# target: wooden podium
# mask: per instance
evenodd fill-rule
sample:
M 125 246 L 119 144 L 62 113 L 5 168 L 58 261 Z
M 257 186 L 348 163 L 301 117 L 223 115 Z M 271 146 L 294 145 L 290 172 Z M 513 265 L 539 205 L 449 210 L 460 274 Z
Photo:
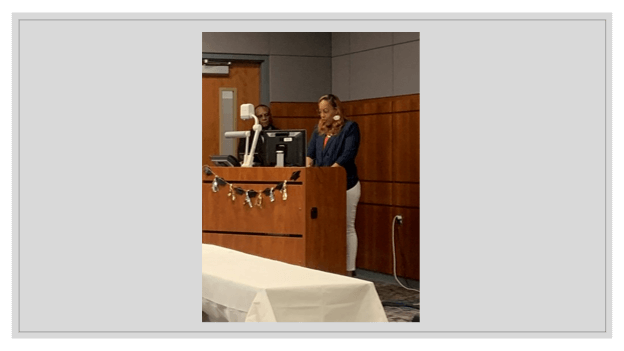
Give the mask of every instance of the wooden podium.
M 346 171 L 341 167 L 297 167 L 271 168 L 211 167 L 213 175 L 203 173 L 202 196 L 202 243 L 216 245 L 267 258 L 333 273 L 346 274 Z M 231 186 L 261 192 L 267 188 L 274 187 L 288 179 L 286 189 L 287 199 L 283 200 L 280 190 L 274 190 L 274 202 L 271 202 L 269 196 L 263 195 L 262 206 L 257 206 L 258 197 L 251 198 L 253 207 L 245 203 L 245 195 L 236 194 L 234 200 L 228 196 Z M 216 175 L 230 184 L 219 186 L 217 192 L 213 191 L 213 181 Z M 293 182 L 289 180 L 295 171 L 300 171 L 299 178 Z

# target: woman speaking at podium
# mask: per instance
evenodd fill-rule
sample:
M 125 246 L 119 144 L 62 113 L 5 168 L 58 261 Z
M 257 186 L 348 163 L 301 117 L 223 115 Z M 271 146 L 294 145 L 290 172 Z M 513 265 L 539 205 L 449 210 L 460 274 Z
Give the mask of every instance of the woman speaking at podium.
M 347 208 L 346 212 L 347 262 L 347 271 L 350 276 L 355 276 L 355 265 L 357 249 L 357 237 L 355 227 L 356 212 L 361 190 L 355 160 L 358 151 L 360 140 L 360 132 L 357 123 L 347 120 L 338 97 L 332 94 L 321 96 L 318 102 L 318 111 L 320 119 L 312 134 L 307 150 L 306 166 L 327 166 L 345 168 L 347 176 Z

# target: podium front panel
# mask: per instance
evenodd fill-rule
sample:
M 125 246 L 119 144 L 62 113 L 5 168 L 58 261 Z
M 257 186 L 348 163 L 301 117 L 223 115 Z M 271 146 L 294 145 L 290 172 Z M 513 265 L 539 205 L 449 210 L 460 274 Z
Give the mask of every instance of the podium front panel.
M 303 236 L 305 232 L 304 206 L 305 206 L 304 190 L 301 183 L 287 184 L 286 190 L 287 198 L 283 201 L 282 192 L 274 189 L 274 201 L 271 203 L 270 196 L 262 195 L 262 205 L 258 207 L 258 196 L 251 198 L 251 206 L 245 202 L 245 195 L 234 194 L 235 199 L 228 197 L 229 187 L 223 187 L 217 192 L 213 192 L 211 183 L 203 183 L 203 210 L 202 227 L 203 231 L 237 233 L 282 234 Z M 268 187 L 275 186 L 272 182 L 252 183 L 241 183 L 235 182 L 233 188 L 239 187 L 247 190 L 252 189 L 260 192 Z
M 216 233 L 204 232 L 202 235 L 202 243 L 207 243 L 223 247 L 270 259 L 301 266 L 305 266 L 305 242 L 299 237 L 258 235 L 254 235 L 236 234 L 238 235 Z
M 346 171 L 341 167 L 295 167 L 271 168 L 211 167 L 214 174 L 202 176 L 202 243 L 216 245 L 271 259 L 334 273 L 346 274 Z M 262 206 L 257 206 L 258 196 L 251 198 L 251 206 L 245 202 L 245 194 L 234 193 L 234 200 L 228 195 L 231 189 L 253 190 L 259 193 L 283 183 L 287 180 L 286 187 L 287 198 L 283 200 L 281 191 L 274 189 L 274 202 L 270 202 L 270 196 L 263 195 Z M 217 176 L 223 180 L 221 184 L 213 190 L 213 182 Z M 291 180 L 294 172 L 298 172 L 298 179 Z

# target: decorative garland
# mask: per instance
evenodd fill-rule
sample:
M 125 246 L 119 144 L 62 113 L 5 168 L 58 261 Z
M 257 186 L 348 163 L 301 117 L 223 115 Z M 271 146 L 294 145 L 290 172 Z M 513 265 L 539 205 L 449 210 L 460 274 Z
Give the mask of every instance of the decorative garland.
M 283 202 L 287 200 L 287 182 L 290 180 L 285 180 L 276 184 L 275 186 L 267 188 L 261 191 L 257 191 L 252 189 L 247 190 L 240 187 L 235 187 L 230 183 L 213 172 L 209 166 L 204 165 L 203 170 L 206 175 L 214 175 L 215 177 L 212 183 L 212 191 L 216 193 L 219 191 L 221 186 L 229 186 L 229 191 L 227 195 L 233 201 L 235 201 L 237 195 L 244 195 L 245 199 L 242 205 L 249 205 L 250 208 L 253 208 L 252 199 L 257 197 L 256 206 L 262 208 L 263 200 L 263 195 L 269 196 L 271 202 L 275 201 L 274 191 L 277 190 L 281 192 Z M 300 175 L 300 170 L 291 173 L 290 181 L 296 181 Z

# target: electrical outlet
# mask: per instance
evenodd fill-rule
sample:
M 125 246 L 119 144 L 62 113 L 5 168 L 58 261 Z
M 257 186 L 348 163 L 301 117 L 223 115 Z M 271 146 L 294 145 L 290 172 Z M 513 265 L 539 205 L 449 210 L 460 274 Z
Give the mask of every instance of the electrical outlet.
M 401 225 L 402 225 L 403 221 L 402 215 L 397 215 L 396 218 L 398 224 Z

